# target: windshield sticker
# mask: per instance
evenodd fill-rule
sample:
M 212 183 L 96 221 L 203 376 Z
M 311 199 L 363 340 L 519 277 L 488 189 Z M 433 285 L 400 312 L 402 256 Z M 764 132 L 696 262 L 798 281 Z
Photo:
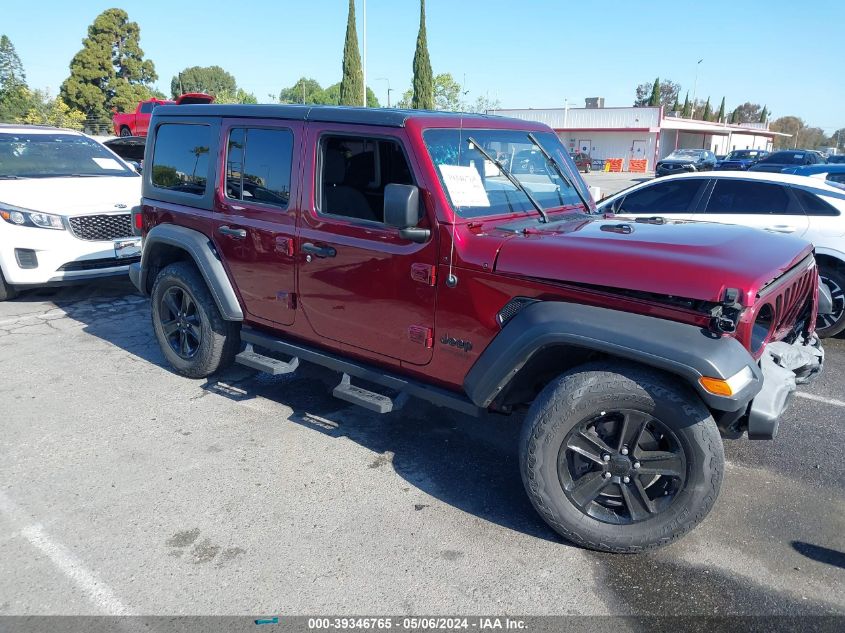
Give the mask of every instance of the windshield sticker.
M 441 164 L 439 167 L 443 180 L 453 204 L 459 207 L 490 207 L 490 202 L 478 171 L 472 166 L 465 166 Z
M 123 168 L 115 159 L 109 158 L 92 157 L 92 159 L 100 168 L 108 170 L 123 170 Z

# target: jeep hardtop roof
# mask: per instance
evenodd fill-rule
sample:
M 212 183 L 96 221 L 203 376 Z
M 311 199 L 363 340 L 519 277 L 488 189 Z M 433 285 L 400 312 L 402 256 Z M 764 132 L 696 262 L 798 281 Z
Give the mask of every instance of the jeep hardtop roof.
M 407 120 L 416 118 L 454 120 L 456 124 L 462 119 L 464 127 L 490 121 L 512 121 L 521 128 L 537 125 L 520 119 L 510 119 L 494 115 L 391 108 L 371 108 L 344 106 L 294 105 L 266 104 L 262 105 L 244 104 L 209 104 L 205 105 L 158 106 L 153 113 L 156 118 L 194 116 L 221 117 L 260 118 L 358 124 L 393 127 L 404 127 Z

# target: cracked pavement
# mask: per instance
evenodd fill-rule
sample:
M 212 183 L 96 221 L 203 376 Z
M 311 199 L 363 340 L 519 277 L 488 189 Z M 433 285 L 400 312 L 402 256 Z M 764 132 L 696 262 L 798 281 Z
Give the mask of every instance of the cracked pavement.
M 845 614 L 845 464 L 841 456 L 845 430 L 845 407 L 796 397 L 775 442 L 726 441 L 728 465 L 720 499 L 706 521 L 683 541 L 650 555 L 616 556 L 583 551 L 561 540 L 538 518 L 522 490 L 515 447 L 520 419 L 490 416 L 475 420 L 412 399 L 401 412 L 380 417 L 330 397 L 337 375 L 305 364 L 293 375 L 271 378 L 237 366 L 209 380 L 188 380 L 168 371 L 150 328 L 147 300 L 135 294 L 126 280 L 23 293 L 17 300 L 0 304 L 0 401 L 2 405 L 0 451 L 0 614 L 322 614 L 561 614 L 694 615 Z M 827 371 L 809 390 L 822 399 L 842 401 L 845 383 L 845 339 L 827 340 Z

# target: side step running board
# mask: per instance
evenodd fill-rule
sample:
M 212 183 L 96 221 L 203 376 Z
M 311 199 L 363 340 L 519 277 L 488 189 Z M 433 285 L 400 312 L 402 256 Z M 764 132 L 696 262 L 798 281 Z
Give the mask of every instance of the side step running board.
M 247 352 L 253 344 L 294 358 L 290 363 L 278 362 L 283 366 L 290 366 L 292 371 L 301 359 L 365 381 L 386 387 L 399 393 L 399 396 L 391 401 L 391 410 L 397 410 L 407 396 L 413 396 L 430 402 L 438 406 L 444 406 L 468 415 L 479 416 L 482 410 L 465 395 L 420 382 L 408 377 L 391 373 L 381 368 L 336 355 L 321 349 L 283 340 L 249 327 L 243 327 L 241 331 L 241 340 L 247 344 Z M 361 401 L 368 400 L 370 410 L 380 411 L 384 406 L 379 399 L 365 398 L 356 398 L 359 392 L 374 393 L 351 385 L 345 390 L 343 379 L 335 390 L 336 397 L 364 406 Z M 265 371 L 263 362 L 265 358 L 258 355 L 262 366 L 257 366 L 244 362 L 243 364 Z M 372 394 L 381 398 L 391 399 L 379 394 Z M 246 352 L 242 352 L 238 357 L 238 362 L 242 362 L 239 358 Z M 354 391 L 356 396 L 349 394 Z
M 394 400 L 388 396 L 376 393 L 351 384 L 350 374 L 344 373 L 340 384 L 332 392 L 334 397 L 351 403 L 381 414 L 385 414 L 399 409 L 403 406 L 407 399 L 407 394 L 401 392 Z
M 238 363 L 246 366 L 275 376 L 294 372 L 299 367 L 299 357 L 294 357 L 288 362 L 262 355 L 254 351 L 252 343 L 247 343 L 245 350 L 236 355 L 235 360 Z

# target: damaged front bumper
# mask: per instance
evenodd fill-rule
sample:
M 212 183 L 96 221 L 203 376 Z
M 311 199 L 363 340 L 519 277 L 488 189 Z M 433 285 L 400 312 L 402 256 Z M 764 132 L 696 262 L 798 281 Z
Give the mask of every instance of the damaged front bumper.
M 752 401 L 748 409 L 747 430 L 750 439 L 773 439 L 777 432 L 780 418 L 789 405 L 798 385 L 805 384 L 813 380 L 821 373 L 824 362 L 824 352 L 816 334 L 792 343 L 778 342 L 769 344 L 760 360 L 760 366 L 764 378 L 762 388 Z

